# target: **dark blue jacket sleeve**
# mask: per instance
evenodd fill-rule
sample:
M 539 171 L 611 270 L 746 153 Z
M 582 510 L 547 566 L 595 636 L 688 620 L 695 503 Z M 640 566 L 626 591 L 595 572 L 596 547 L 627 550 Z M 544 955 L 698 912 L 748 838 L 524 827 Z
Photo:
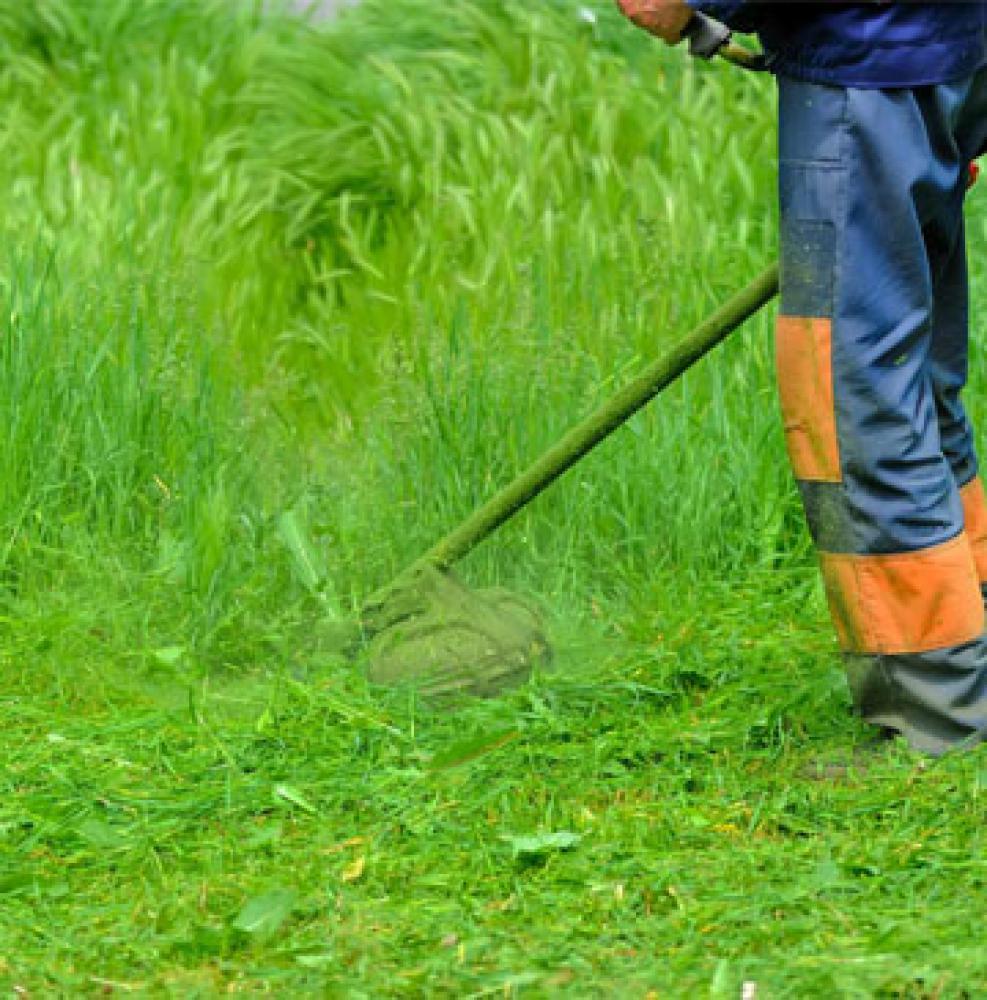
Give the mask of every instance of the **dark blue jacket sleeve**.
M 763 2 L 751 2 L 751 0 L 689 0 L 690 5 L 697 10 L 718 20 L 739 31 L 754 31 L 760 26 L 763 20 Z

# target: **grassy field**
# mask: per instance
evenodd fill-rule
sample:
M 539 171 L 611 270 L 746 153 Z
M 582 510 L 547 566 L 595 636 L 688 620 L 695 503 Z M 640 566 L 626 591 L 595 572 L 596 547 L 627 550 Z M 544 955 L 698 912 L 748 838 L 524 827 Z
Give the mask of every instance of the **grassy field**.
M 933 998 L 987 996 L 985 821 L 987 774 L 982 753 L 928 762 L 893 744 L 876 752 L 850 708 L 784 451 L 773 385 L 769 315 L 754 322 L 468 560 L 463 576 L 535 594 L 549 614 L 558 656 L 532 683 L 501 699 L 442 715 L 405 693 L 372 690 L 333 639 L 364 599 L 592 406 L 775 257 L 773 96 L 770 82 L 688 62 L 624 28 L 607 3 L 458 2 L 368 0 L 327 28 L 217 0 L 0 0 L 0 229 L 0 418 L 8 429 L 0 491 L 0 989 L 23 996 L 172 995 L 741 997 L 834 996 Z M 980 192 L 971 199 L 971 239 L 985 245 L 987 212 Z M 975 356 L 971 408 L 987 419 L 983 362 Z M 984 269 L 974 253 L 975 300 L 987 303 Z

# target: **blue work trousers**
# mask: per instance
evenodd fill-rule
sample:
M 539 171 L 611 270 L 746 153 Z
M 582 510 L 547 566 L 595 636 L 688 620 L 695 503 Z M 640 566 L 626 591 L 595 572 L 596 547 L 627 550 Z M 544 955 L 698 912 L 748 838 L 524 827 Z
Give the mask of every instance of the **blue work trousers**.
M 819 556 L 828 599 L 858 711 L 870 722 L 902 734 L 919 750 L 937 753 L 987 735 L 987 641 L 982 586 L 987 580 L 987 511 L 971 426 L 960 395 L 967 381 L 969 330 L 967 263 L 964 218 L 970 163 L 987 145 L 987 70 L 959 83 L 906 89 L 862 90 L 780 79 L 780 189 L 782 256 L 782 305 L 777 334 L 778 379 L 788 450 Z

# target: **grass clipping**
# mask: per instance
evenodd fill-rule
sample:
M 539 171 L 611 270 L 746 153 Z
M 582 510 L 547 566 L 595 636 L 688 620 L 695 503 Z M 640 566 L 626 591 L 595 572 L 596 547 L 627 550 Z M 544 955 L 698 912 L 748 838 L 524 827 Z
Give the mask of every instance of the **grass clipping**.
M 541 615 L 533 604 L 501 587 L 474 592 L 449 572 L 428 565 L 416 567 L 374 596 L 364 609 L 362 621 L 368 644 L 370 682 L 388 687 L 411 686 L 430 702 L 443 705 L 467 697 L 493 697 L 527 680 L 535 666 L 552 658 Z

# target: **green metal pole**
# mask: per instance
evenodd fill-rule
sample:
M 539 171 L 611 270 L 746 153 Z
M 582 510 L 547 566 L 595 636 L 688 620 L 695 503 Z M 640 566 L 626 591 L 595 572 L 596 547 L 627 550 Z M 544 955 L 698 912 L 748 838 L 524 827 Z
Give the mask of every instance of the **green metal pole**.
M 665 355 L 651 364 L 635 379 L 576 426 L 513 481 L 421 557 L 406 573 L 430 566 L 440 569 L 448 569 L 504 524 L 661 392 L 744 323 L 774 299 L 779 290 L 779 267 L 774 265 L 728 302 Z

